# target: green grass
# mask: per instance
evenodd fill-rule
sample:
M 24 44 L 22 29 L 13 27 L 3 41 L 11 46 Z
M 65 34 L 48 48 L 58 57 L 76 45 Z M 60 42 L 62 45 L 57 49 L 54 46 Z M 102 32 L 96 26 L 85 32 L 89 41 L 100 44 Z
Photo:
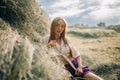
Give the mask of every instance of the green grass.
M 92 70 L 93 71 L 97 74 L 100 75 L 104 75 L 110 73 L 111 73 L 116 70 L 119 69 L 120 69 L 120 65 L 112 63 L 110 64 L 105 64 L 98 67 Z
M 88 29 L 88 31 L 83 31 L 86 29 L 75 29 L 77 30 L 73 29 L 70 29 L 67 33 L 70 35 L 76 36 L 84 38 L 94 38 L 107 37 L 113 36 L 117 33 L 116 32 L 112 30 L 106 30 L 108 29 L 104 30 L 100 29 L 102 30 L 98 29 Z M 90 30 L 90 31 L 89 32 L 89 30 Z
M 109 26 L 108 29 L 112 29 L 119 33 L 120 33 L 120 25 L 112 25 L 114 26 Z
M 120 49 L 120 34 L 117 32 L 111 29 L 101 28 L 89 29 L 91 28 L 86 29 L 70 28 L 68 30 L 68 35 L 72 38 L 70 38 L 72 42 L 75 46 L 81 53 L 82 60 L 83 64 L 89 66 L 92 72 L 95 73 L 100 76 L 106 80 L 119 80 L 120 62 L 120 53 L 119 55 Z

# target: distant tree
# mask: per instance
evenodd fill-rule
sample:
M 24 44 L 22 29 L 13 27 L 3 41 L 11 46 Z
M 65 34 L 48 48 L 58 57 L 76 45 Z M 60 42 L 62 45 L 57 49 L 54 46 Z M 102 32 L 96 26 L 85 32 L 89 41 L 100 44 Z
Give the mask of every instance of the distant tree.
M 101 22 L 97 24 L 99 27 L 105 27 L 107 25 L 103 22 Z

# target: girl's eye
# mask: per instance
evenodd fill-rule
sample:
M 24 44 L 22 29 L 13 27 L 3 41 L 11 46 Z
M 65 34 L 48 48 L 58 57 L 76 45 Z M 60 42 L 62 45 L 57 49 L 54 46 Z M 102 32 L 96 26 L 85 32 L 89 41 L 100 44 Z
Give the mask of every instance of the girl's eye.
M 63 24 L 61 27 L 64 28 Z

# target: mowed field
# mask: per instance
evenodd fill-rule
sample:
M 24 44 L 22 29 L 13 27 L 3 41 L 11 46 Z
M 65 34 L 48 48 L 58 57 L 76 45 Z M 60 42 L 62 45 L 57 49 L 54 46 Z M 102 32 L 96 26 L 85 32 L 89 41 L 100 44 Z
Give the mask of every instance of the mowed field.
M 70 38 L 73 44 L 76 48 L 81 54 L 83 65 L 85 65 L 89 66 L 92 71 L 97 74 L 104 78 L 106 80 L 120 80 L 120 33 L 118 33 L 115 31 L 111 29 L 98 28 L 92 29 L 94 28 L 90 29 L 85 29 L 73 28 L 69 28 L 68 31 L 68 35 Z

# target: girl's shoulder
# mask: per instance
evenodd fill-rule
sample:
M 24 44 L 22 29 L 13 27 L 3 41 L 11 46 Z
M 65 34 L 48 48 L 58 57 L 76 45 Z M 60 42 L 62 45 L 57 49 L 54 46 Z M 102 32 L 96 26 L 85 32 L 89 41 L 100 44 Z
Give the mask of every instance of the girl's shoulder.
M 66 37 L 67 42 L 71 43 L 70 37 Z

